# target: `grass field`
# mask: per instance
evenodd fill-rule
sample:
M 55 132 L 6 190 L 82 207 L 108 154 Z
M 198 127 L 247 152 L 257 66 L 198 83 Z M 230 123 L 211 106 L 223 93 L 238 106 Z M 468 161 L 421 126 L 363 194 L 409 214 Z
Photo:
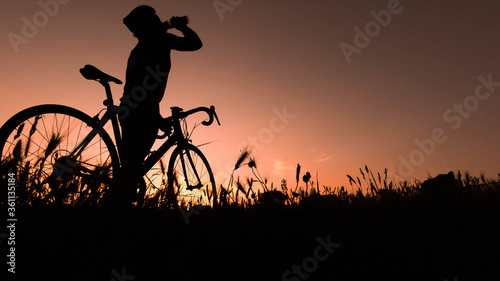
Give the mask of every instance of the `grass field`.
M 3 192 L 0 206 L 2 214 L 15 213 L 15 245 L 5 238 L 13 235 L 10 228 L 0 233 L 1 249 L 5 271 L 13 266 L 6 263 L 7 255 L 15 254 L 15 274 L 8 274 L 18 280 L 318 280 L 500 280 L 499 257 L 500 179 L 489 179 L 453 172 L 420 182 L 392 182 L 385 171 L 374 174 L 368 167 L 360 168 L 358 176 L 347 175 L 350 186 L 333 188 L 320 185 L 309 172 L 303 172 L 298 164 L 294 181 L 283 180 L 277 185 L 268 182 L 258 171 L 257 164 L 248 149 L 242 151 L 236 162 L 233 173 L 225 186 L 219 185 L 220 203 L 218 208 L 181 201 L 178 208 L 169 208 L 146 201 L 144 205 L 112 207 L 102 203 L 103 196 L 110 190 L 106 180 L 110 175 L 110 166 L 95 166 L 89 177 L 58 179 L 46 172 L 48 159 L 60 141 L 56 136 L 49 140 L 44 153 L 28 153 L 30 142 L 15 144 L 12 155 L 0 163 L 2 186 L 9 187 L 9 178 L 14 178 L 16 190 L 15 207 Z M 240 169 L 249 169 L 251 175 L 240 179 Z
M 279 188 L 266 187 L 266 191 L 253 193 L 249 191 L 251 181 L 244 183 L 236 181 L 235 188 L 227 187 L 228 194 L 220 209 L 199 206 L 177 210 L 148 209 L 136 207 L 117 209 L 95 206 L 18 206 L 16 210 L 16 277 L 20 280 L 30 277 L 41 280 L 131 280 L 441 280 L 500 280 L 499 260 L 500 230 L 496 225 L 500 216 L 500 183 L 496 180 L 449 174 L 425 182 L 401 183 L 384 182 L 384 176 L 374 176 L 366 166 L 359 178 L 350 177 L 357 193 L 348 193 L 345 189 L 314 186 L 305 176 L 296 183 L 297 189 L 288 187 L 285 181 Z M 6 244 L 2 243 L 2 254 L 7 251 Z M 324 248 L 325 242 L 335 246 Z

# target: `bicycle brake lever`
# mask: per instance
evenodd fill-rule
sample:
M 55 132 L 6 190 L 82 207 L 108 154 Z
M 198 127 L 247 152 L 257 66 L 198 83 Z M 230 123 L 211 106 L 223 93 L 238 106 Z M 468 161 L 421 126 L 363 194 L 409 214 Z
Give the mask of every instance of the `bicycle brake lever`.
M 211 114 L 212 112 L 213 118 L 214 116 L 219 126 L 221 125 L 219 119 L 215 110 L 215 106 L 214 108 L 213 104 L 210 108 Z
M 214 109 L 213 114 L 219 126 L 221 125 L 221 124 L 217 115 L 215 111 Z
M 215 107 L 212 105 L 209 110 L 204 110 L 209 116 L 209 120 L 207 121 L 202 121 L 202 124 L 206 126 L 208 126 L 212 124 L 215 116 L 215 120 L 216 119 L 218 124 L 220 125 L 220 123 L 217 115 L 215 111 Z

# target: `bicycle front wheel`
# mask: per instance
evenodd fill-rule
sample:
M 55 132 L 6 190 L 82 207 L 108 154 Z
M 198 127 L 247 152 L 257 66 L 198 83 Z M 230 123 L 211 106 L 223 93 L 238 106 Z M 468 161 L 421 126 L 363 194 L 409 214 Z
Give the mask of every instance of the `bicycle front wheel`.
M 99 204 L 102 196 L 108 188 L 111 179 L 119 164 L 118 158 L 115 147 L 108 134 L 100 127 L 98 123 L 85 113 L 69 107 L 58 105 L 40 105 L 21 111 L 6 122 L 0 129 L 0 176 L 5 183 L 9 174 L 15 179 L 17 204 L 24 205 L 46 205 L 50 204 L 89 205 Z M 3 195 L 0 204 L 7 204 Z
M 197 205 L 211 206 L 216 207 L 218 202 L 215 180 L 210 166 L 206 158 L 197 147 L 188 143 L 177 145 L 171 156 L 167 173 L 168 181 L 167 188 L 172 188 L 181 207 L 191 207 Z

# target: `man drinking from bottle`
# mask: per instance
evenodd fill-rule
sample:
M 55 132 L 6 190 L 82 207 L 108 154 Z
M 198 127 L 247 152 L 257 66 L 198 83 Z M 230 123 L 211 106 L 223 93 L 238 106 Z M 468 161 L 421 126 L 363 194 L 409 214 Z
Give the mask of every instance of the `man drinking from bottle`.
M 137 44 L 130 54 L 127 65 L 125 86 L 120 106 L 124 114 L 119 115 L 122 132 L 122 141 L 120 147 L 120 153 L 125 185 L 120 187 L 125 192 L 122 197 L 129 201 L 133 201 L 144 196 L 145 186 L 144 182 L 140 175 L 139 171 L 156 138 L 158 131 L 158 123 L 160 116 L 159 104 L 163 97 L 171 65 L 170 50 L 185 51 L 194 51 L 202 48 L 202 42 L 196 33 L 187 26 L 187 17 L 174 17 L 166 22 L 162 22 L 156 13 L 155 9 L 149 6 L 143 5 L 134 9 L 123 19 L 124 23 L 138 40 Z M 177 28 L 185 37 L 180 37 L 167 32 L 168 28 Z M 139 188 L 139 197 L 135 197 Z

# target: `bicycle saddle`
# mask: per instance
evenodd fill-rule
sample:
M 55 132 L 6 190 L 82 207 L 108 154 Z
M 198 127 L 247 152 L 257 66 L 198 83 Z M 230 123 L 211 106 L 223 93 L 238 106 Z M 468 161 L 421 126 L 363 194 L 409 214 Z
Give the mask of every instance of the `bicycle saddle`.
M 85 67 L 80 69 L 80 72 L 86 79 L 91 80 L 95 80 L 101 82 L 113 82 L 117 84 L 122 84 L 122 81 L 103 72 L 91 65 L 85 65 Z

